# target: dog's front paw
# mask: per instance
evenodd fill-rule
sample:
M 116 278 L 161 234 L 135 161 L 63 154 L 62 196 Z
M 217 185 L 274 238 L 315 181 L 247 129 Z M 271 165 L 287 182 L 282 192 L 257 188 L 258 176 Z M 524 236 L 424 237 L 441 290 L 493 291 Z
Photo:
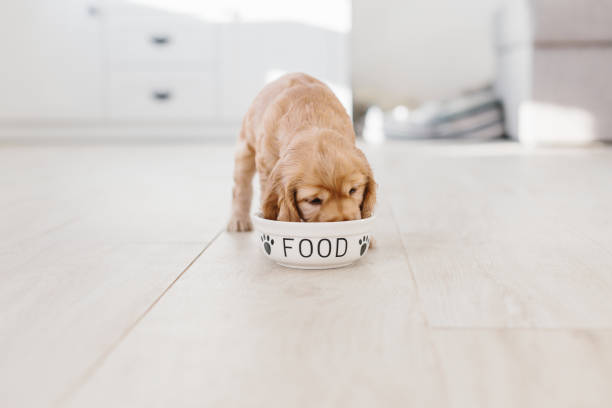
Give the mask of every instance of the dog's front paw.
M 227 227 L 227 231 L 232 232 L 237 232 L 252 231 L 252 225 L 250 217 L 247 213 L 247 215 L 233 214 L 228 223 Z

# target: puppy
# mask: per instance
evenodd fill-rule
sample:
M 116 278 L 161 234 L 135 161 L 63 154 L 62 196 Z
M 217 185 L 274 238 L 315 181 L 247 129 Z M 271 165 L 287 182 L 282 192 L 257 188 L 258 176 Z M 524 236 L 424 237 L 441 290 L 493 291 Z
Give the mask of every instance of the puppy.
M 228 231 L 249 231 L 252 227 L 249 213 L 252 196 L 252 178 L 257 169 L 261 186 L 261 210 L 264 218 L 282 221 L 329 222 L 361 219 L 371 216 L 376 200 L 376 185 L 372 172 L 364 154 L 355 145 L 355 135 L 351 120 L 340 102 L 329 88 L 319 80 L 302 73 L 288 74 L 265 86 L 255 99 L 244 118 L 237 146 L 235 160 L 232 214 L 228 226 Z

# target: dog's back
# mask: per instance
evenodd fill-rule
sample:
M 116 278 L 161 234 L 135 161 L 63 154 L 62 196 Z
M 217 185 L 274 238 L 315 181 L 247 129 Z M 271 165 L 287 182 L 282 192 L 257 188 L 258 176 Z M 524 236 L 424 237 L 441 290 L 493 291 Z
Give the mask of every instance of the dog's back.
M 255 99 L 244 119 L 243 127 L 246 131 L 246 141 L 253 147 L 264 144 L 276 151 L 289 143 L 292 136 L 301 130 L 311 128 L 322 128 L 335 130 L 349 138 L 353 143 L 355 138 L 351 120 L 342 104 L 327 85 L 311 76 L 301 73 L 291 73 L 283 76 L 265 86 Z

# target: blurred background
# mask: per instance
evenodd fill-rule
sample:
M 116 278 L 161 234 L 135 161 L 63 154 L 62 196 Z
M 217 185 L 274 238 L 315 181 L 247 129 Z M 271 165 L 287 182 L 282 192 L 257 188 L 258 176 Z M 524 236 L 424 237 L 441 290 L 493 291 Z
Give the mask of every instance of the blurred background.
M 580 144 L 611 140 L 612 86 L 606 77 L 612 63 L 612 6 L 609 0 L 530 0 L 402 1 L 330 0 L 296 1 L 124 0 L 3 1 L 0 7 L 2 62 L 0 66 L 0 139 L 13 141 L 52 140 L 234 140 L 247 107 L 262 86 L 286 72 L 303 71 L 328 82 L 354 118 L 358 134 L 375 144 L 387 139 L 411 139 L 454 138 L 484 140 L 506 137 L 528 144 Z

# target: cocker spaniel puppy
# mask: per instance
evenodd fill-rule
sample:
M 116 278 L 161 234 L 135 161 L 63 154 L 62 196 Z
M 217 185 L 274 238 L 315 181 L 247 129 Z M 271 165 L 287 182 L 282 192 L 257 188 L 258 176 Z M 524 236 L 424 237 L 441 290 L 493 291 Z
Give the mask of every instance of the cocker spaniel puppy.
M 228 231 L 247 231 L 252 228 L 249 214 L 252 196 L 252 178 L 257 169 L 261 185 L 261 209 L 263 218 L 282 221 L 328 222 L 361 219 L 371 216 L 376 200 L 376 184 L 365 156 L 355 145 L 355 135 L 351 120 L 340 102 L 329 88 L 319 80 L 305 74 L 288 74 L 265 86 L 255 99 L 244 118 L 238 142 L 235 159 L 232 213 L 228 226 Z

